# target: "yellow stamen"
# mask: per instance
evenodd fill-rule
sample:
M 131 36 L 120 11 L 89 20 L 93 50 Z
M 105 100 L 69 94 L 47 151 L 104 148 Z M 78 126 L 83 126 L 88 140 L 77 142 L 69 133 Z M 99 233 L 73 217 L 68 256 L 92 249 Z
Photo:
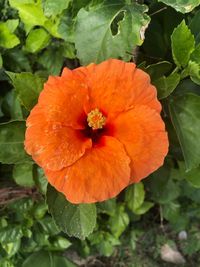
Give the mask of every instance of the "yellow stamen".
M 88 126 L 92 128 L 93 130 L 102 129 L 103 127 L 106 123 L 106 118 L 107 117 L 103 116 L 102 112 L 100 112 L 98 108 L 95 108 L 95 109 L 88 113 L 87 118 Z

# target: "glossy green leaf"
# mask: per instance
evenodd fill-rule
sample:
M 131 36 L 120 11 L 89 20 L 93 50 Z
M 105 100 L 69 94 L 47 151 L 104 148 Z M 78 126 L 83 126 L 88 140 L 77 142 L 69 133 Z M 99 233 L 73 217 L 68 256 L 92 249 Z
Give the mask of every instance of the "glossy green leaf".
M 180 12 L 185 13 L 191 12 L 196 6 L 200 5 L 200 0 L 157 0 L 160 2 L 166 3 L 165 4 L 170 6 Z
M 95 204 L 82 204 L 76 205 L 71 203 L 66 200 L 65 196 L 57 191 L 52 186 L 48 185 L 47 194 L 47 202 L 49 210 L 53 217 L 57 225 L 62 231 L 66 232 L 69 236 L 73 236 L 77 237 L 81 239 L 85 239 L 93 230 L 95 226 L 96 222 L 96 208 Z
M 13 122 L 4 123 L 0 124 L 0 162 L 8 164 L 23 163 L 29 161 L 30 161 L 30 159 L 24 150 L 24 140 L 25 126 L 25 122 L 23 121 L 11 121 Z
M 51 48 L 51 46 L 49 49 L 45 50 L 43 54 L 41 54 L 38 60 L 39 63 L 47 70 L 50 75 L 59 75 L 61 71 L 62 66 L 63 66 L 64 59 L 63 52 L 64 54 L 63 47 L 60 46 L 60 47 Z
M 151 175 L 149 180 L 148 181 L 148 190 L 151 194 L 151 198 L 156 202 L 160 203 L 161 204 L 165 204 L 169 203 L 175 199 L 180 195 L 180 191 L 179 184 L 173 181 L 170 176 L 170 169 L 168 165 L 164 165 L 164 166 L 160 168 L 152 174 Z
M 199 12 L 198 10 L 192 18 L 190 22 L 189 27 L 192 33 L 195 37 L 195 40 L 197 44 L 200 43 L 200 27 L 199 29 L 200 21 L 200 9 Z
M 181 179 L 186 179 L 192 186 L 196 188 L 200 188 L 200 166 L 189 171 L 186 171 L 185 164 L 184 162 L 179 161 L 178 164 L 179 168 L 178 171 L 179 175 L 183 178 Z
M 124 211 L 124 207 L 123 206 L 119 206 L 115 209 L 115 213 L 113 217 L 112 215 L 109 220 L 109 224 L 111 231 L 112 232 L 114 236 L 118 238 L 125 230 L 127 227 L 129 223 L 129 218 L 128 214 Z
M 170 104 L 170 110 L 171 118 L 177 134 L 182 150 L 185 160 L 187 170 L 198 167 L 200 163 L 200 134 L 199 136 L 200 128 L 200 96 L 191 94 L 186 94 L 181 96 L 179 96 L 173 99 Z
M 7 24 L 5 23 L 7 22 L 0 22 L 0 47 L 6 48 L 9 49 L 14 47 L 18 45 L 20 42 L 19 38 L 14 34 L 12 32 L 9 28 Z
M 29 59 L 24 51 L 23 52 L 21 48 L 16 49 L 16 48 L 8 51 L 4 55 L 4 65 L 5 69 L 9 69 L 11 71 L 15 72 L 30 71 L 32 70 L 31 65 L 31 61 L 30 63 Z
M 69 10 L 65 10 L 65 11 L 62 16 L 60 20 L 60 22 L 58 28 L 58 33 L 60 34 L 61 38 L 68 42 L 73 43 L 75 42 L 75 31 L 74 33 L 75 27 L 75 22 L 72 16 L 72 14 Z
M 39 94 L 42 90 L 45 79 L 31 73 L 18 73 L 6 72 L 10 78 L 22 104 L 29 110 L 33 109 L 32 108 L 37 102 Z
M 141 182 L 129 186 L 126 190 L 125 199 L 126 202 L 128 207 L 134 212 L 136 210 L 142 205 L 144 201 L 145 195 L 144 187 L 142 182 Z
M 46 177 L 45 176 L 43 169 L 38 166 L 34 166 L 33 169 L 33 175 L 35 183 L 37 187 L 42 194 L 46 194 L 48 182 Z
M 190 60 L 195 62 L 200 65 L 200 44 L 198 44 L 195 48 L 195 49 L 192 53 L 190 57 Z
M 24 164 L 18 164 L 14 166 L 13 171 L 13 177 L 16 183 L 21 186 L 28 187 L 33 187 L 35 184 L 33 179 L 33 175 L 32 171 L 33 165 L 28 163 Z
M 166 74 L 171 70 L 172 66 L 172 64 L 170 62 L 166 61 L 162 61 L 157 63 L 149 65 L 145 68 L 145 71 L 150 75 L 151 79 L 151 81 L 154 81 L 158 79 L 162 76 Z
M 154 203 L 153 202 L 145 201 L 144 201 L 141 206 L 134 210 L 134 213 L 138 215 L 140 215 L 144 214 L 150 210 L 148 209 L 151 209 L 154 205 Z
M 35 26 L 37 25 L 40 26 L 44 26 L 45 23 L 47 19 L 44 15 L 42 10 L 41 1 L 33 2 L 35 1 L 23 1 L 13 0 L 9 0 L 11 7 L 15 8 L 18 10 L 21 21 L 25 24 L 25 28 L 27 33 Z
M 40 251 L 32 254 L 23 262 L 22 267 L 44 267 L 76 267 L 76 265 L 71 262 L 64 257 L 60 256 L 57 255 L 47 251 Z
M 26 32 L 27 33 L 35 26 L 42 26 L 48 30 L 52 35 L 58 38 L 60 37 L 60 36 L 57 31 L 60 19 L 58 17 L 51 19 L 47 18 L 44 14 L 42 7 L 42 3 L 40 2 L 43 0 L 31 1 L 33 0 L 27 1 L 9 0 L 10 6 L 18 10 L 20 19 L 24 24 Z
M 23 120 L 23 115 L 22 108 L 20 104 L 20 102 L 16 93 L 15 90 L 10 90 L 5 96 L 3 100 L 2 107 L 2 109 L 5 115 L 9 117 L 11 117 L 12 120 Z
M 198 44 L 195 48 L 195 49 L 192 53 L 190 57 L 190 59 L 187 68 L 186 67 L 182 73 L 183 79 L 185 75 L 187 77 L 189 75 L 192 81 L 197 84 L 200 85 L 200 44 Z
M 197 63 L 193 61 L 189 61 L 187 69 L 188 73 L 189 74 L 192 81 L 197 84 L 200 85 L 200 64 Z
M 35 219 L 39 221 L 40 220 L 44 217 L 48 209 L 48 207 L 46 203 L 41 201 L 41 202 L 36 204 L 34 207 L 33 212 Z
M 19 250 L 20 249 L 21 241 L 22 240 L 18 239 L 13 242 L 2 244 L 3 249 L 5 250 L 8 255 L 9 258 L 16 254 Z
M 51 219 L 53 218 L 49 216 L 45 216 L 45 217 L 39 220 L 38 223 L 41 225 L 42 229 L 43 232 L 48 235 L 57 235 L 60 231 L 56 225 L 53 219 Z
M 9 29 L 12 34 L 14 31 L 15 31 L 19 24 L 19 19 L 7 19 L 9 20 L 5 21 L 5 23 Z
M 164 218 L 171 222 L 176 222 L 176 221 L 180 215 L 180 204 L 179 204 L 175 202 L 169 202 L 171 203 L 167 203 L 167 204 L 162 206 L 163 212 L 163 214 Z
M 10 203 L 9 205 L 9 209 L 15 212 L 19 215 L 21 215 L 23 218 L 28 216 L 26 215 L 31 211 L 34 204 L 32 199 L 30 198 L 22 198 L 24 199 L 19 199 L 15 201 Z
M 75 59 L 76 57 L 75 50 L 75 46 L 71 43 L 64 42 L 66 43 L 64 43 L 63 52 L 63 56 L 70 59 Z
M 179 83 L 180 81 L 180 75 L 176 73 L 173 73 L 167 77 L 163 76 L 153 82 L 157 90 L 159 100 L 165 98 L 171 94 L 175 89 Z
M 71 242 L 69 242 L 69 240 L 61 236 L 59 236 L 55 238 L 52 243 L 52 250 L 56 251 L 60 251 L 65 250 L 69 247 L 71 246 Z
M 117 208 L 116 198 L 112 198 L 114 199 L 110 199 L 102 202 L 97 203 L 97 210 L 98 212 L 107 214 L 111 216 L 115 214 L 116 206 Z
M 33 53 L 37 53 L 38 52 L 47 46 L 50 40 L 50 35 L 42 28 L 38 28 L 40 29 L 35 29 L 31 31 L 30 32 L 26 40 L 25 47 L 26 51 Z
M 72 0 L 43 0 L 42 3 L 45 16 L 49 17 L 50 16 L 55 16 L 59 14 L 65 9 L 66 9 L 71 1 Z
M 116 245 L 120 245 L 121 244 L 118 238 L 108 232 L 102 231 L 97 231 L 89 236 L 88 239 L 89 240 L 91 245 L 96 245 L 97 248 L 101 255 L 103 255 L 107 257 L 111 256 L 113 252 Z
M 17 240 L 21 239 L 22 235 L 23 235 L 22 230 L 20 226 L 14 226 L 14 227 L 9 226 L 5 228 L 2 228 L 0 231 L 0 243 L 5 244 L 9 243 L 14 242 Z
M 194 37 L 188 27 L 185 23 L 184 19 L 174 30 L 171 36 L 172 48 L 172 53 L 174 61 L 178 67 L 185 67 L 187 64 L 189 60 L 190 56 L 193 51 L 195 46 L 195 42 Z
M 185 176 L 187 181 L 193 186 L 196 188 L 200 188 L 200 167 L 193 169 L 188 172 L 186 172 Z
M 148 16 L 144 13 L 148 10 L 146 6 L 137 4 L 126 5 L 121 1 L 106 1 L 88 11 L 82 9 L 78 12 L 75 33 L 75 44 L 77 51 L 77 55 L 83 65 L 91 62 L 95 62 L 97 63 L 111 57 L 115 58 L 120 57 L 125 60 L 130 58 L 130 54 L 137 45 L 141 45 L 144 39 L 144 32 L 150 20 Z M 117 22 L 114 20 L 120 20 Z M 112 29 L 112 23 L 114 24 Z

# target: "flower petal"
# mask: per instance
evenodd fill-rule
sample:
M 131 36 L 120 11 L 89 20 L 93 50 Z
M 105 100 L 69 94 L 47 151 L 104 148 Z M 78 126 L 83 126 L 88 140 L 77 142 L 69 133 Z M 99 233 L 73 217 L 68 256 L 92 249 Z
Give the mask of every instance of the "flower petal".
M 168 151 L 168 141 L 167 134 L 165 131 L 165 126 L 159 114 L 155 110 L 151 109 L 146 106 L 136 106 L 135 108 L 129 111 L 120 114 L 113 122 L 113 136 L 123 143 L 127 152 L 130 157 L 132 161 L 130 166 L 132 170 L 132 182 L 138 182 L 160 167 L 163 163 L 165 157 Z
M 76 129 L 82 129 L 85 127 L 83 117 L 86 116 L 84 109 L 84 104 L 88 99 L 88 91 L 86 83 L 84 81 L 85 74 L 80 75 L 80 72 L 74 72 L 66 68 L 62 77 L 56 77 L 50 76 L 47 82 L 45 83 L 44 88 L 39 97 L 38 103 L 43 109 L 48 119 L 54 121 L 58 121 L 67 126 L 70 126 Z
M 98 108 L 105 113 L 108 117 L 112 117 L 121 112 L 129 109 L 133 107 L 138 104 L 146 105 L 159 111 L 161 110 L 161 106 L 156 97 L 156 91 L 155 87 L 150 84 L 150 76 L 141 70 L 137 69 L 134 63 L 126 63 L 122 61 L 114 59 L 110 59 L 97 65 L 91 63 L 87 68 L 87 72 L 85 69 L 85 73 L 88 77 L 87 79 L 89 95 L 89 102 L 86 106 L 86 113 L 89 113 L 93 108 Z
M 48 121 L 44 115 L 43 110 L 37 104 L 32 111 L 27 121 L 27 127 L 25 139 L 25 148 L 28 154 L 32 155 L 33 158 L 41 167 L 46 168 L 53 170 L 59 170 L 74 163 L 76 161 L 82 156 L 84 155 L 86 149 L 92 146 L 91 140 L 80 135 L 79 131 L 74 129 L 70 127 L 67 127 L 58 122 Z
M 130 168 L 129 166 L 130 160 L 125 151 L 123 145 L 119 141 L 112 137 L 102 137 L 100 144 L 87 151 L 83 157 L 71 166 L 63 169 L 63 170 L 55 172 L 47 170 L 45 172 L 50 183 L 59 191 L 63 193 L 70 202 L 75 203 L 90 203 L 105 200 L 114 197 L 130 183 Z

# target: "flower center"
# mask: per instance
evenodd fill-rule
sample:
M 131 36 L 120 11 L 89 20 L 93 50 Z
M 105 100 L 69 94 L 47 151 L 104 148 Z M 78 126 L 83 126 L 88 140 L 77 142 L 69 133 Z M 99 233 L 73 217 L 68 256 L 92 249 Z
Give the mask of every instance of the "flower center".
M 92 128 L 93 130 L 102 129 L 103 127 L 106 123 L 106 118 L 107 117 L 103 116 L 102 112 L 100 112 L 98 108 L 95 108 L 95 109 L 88 113 L 87 118 L 88 126 Z

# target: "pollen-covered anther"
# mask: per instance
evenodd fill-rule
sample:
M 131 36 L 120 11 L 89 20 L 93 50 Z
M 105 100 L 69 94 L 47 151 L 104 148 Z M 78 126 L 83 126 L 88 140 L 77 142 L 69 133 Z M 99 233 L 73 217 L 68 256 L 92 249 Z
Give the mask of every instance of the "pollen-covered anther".
M 92 128 L 93 130 L 102 129 L 103 127 L 106 123 L 106 118 L 98 108 L 95 108 L 95 109 L 88 113 L 87 118 L 88 126 Z

